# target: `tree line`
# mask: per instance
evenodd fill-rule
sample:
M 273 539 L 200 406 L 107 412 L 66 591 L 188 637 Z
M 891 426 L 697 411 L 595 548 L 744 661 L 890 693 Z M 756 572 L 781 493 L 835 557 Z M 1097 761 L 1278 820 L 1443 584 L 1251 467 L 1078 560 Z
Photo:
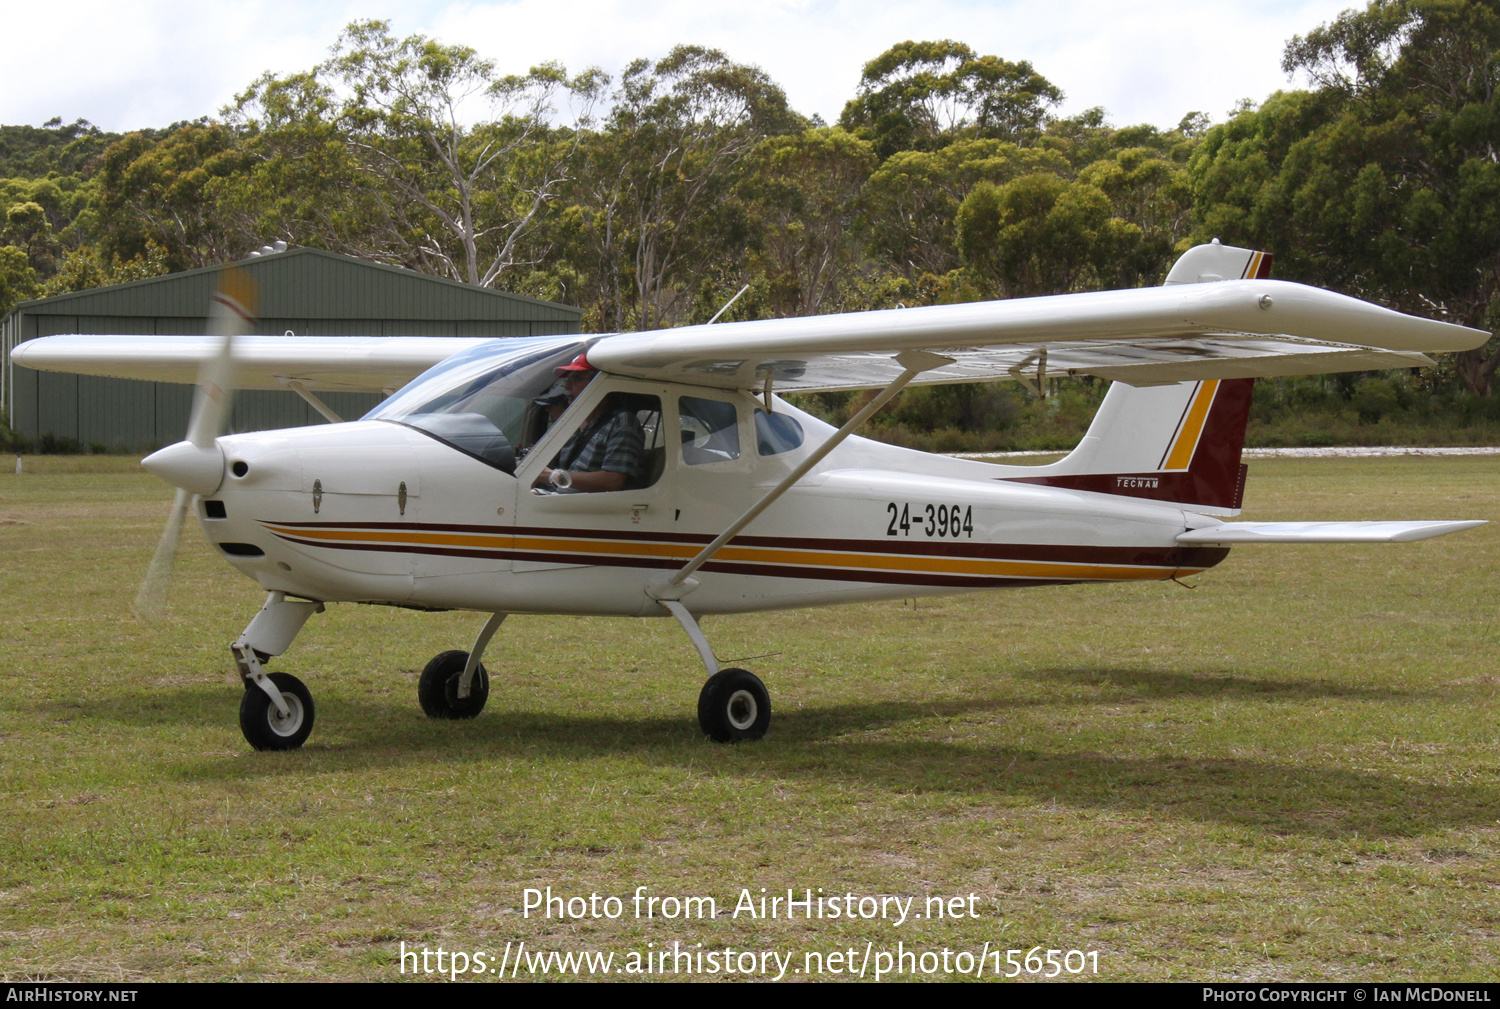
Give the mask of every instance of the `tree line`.
M 0 314 L 20 300 L 233 260 L 275 238 L 581 306 L 588 331 L 644 329 L 706 321 L 744 287 L 725 319 L 778 317 L 1158 284 L 1179 252 L 1209 238 L 1275 252 L 1277 277 L 1317 284 L 1410 312 L 1495 331 L 1500 322 L 1500 114 L 1500 0 L 1376 0 L 1287 43 L 1282 68 L 1309 83 L 1236 108 L 1223 123 L 1190 111 L 1175 128 L 1112 125 L 1101 108 L 1061 117 L 1062 90 L 1029 63 L 978 53 L 960 41 L 902 42 L 870 61 L 836 124 L 797 113 L 775 80 L 717 50 L 688 45 L 627 65 L 617 76 L 547 64 L 508 76 L 472 47 L 397 35 L 382 20 L 351 23 L 317 67 L 255 79 L 220 116 L 114 136 L 84 121 L 0 128 Z M 1429 381 L 1489 398 L 1500 349 L 1496 343 L 1450 359 Z

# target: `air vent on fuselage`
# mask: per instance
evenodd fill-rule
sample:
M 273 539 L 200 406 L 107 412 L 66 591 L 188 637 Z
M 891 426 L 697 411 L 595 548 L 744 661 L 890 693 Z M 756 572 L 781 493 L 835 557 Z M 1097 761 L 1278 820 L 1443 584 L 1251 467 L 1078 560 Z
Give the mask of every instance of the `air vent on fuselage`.
M 252 544 L 228 542 L 218 544 L 219 548 L 227 554 L 238 557 L 264 557 L 264 550 Z
M 222 520 L 227 518 L 227 513 L 223 502 L 219 500 L 205 500 L 203 504 L 205 516 L 208 519 Z

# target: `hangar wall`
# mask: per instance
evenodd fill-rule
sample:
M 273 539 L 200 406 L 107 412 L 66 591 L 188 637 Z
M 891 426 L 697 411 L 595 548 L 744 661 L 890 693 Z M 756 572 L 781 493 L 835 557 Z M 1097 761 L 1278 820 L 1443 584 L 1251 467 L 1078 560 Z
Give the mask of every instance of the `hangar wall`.
M 36 372 L 9 364 L 11 347 L 37 337 L 66 334 L 141 336 L 207 333 L 207 309 L 225 265 L 18 304 L 2 324 L 4 370 L 0 377 L 0 398 L 14 428 L 37 444 L 47 437 L 119 451 L 146 451 L 181 440 L 186 429 L 194 390 L 185 385 Z M 235 263 L 257 281 L 259 292 L 257 334 L 312 336 L 456 336 L 511 337 L 579 333 L 581 309 L 469 285 L 314 249 L 294 249 Z M 246 391 L 236 397 L 232 426 L 237 432 L 323 423 L 322 417 L 292 391 Z M 347 420 L 361 416 L 382 399 L 378 394 L 319 393 L 330 408 Z

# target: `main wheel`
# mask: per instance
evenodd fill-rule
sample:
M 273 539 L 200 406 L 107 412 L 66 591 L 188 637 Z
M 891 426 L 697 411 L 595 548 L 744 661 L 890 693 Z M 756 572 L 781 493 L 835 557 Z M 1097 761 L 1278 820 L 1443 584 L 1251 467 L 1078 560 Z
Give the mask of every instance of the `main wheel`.
M 707 680 L 700 694 L 698 712 L 700 727 L 706 735 L 718 742 L 761 739 L 765 734 L 771 721 L 771 705 L 768 691 L 760 679 L 746 670 L 733 668 L 722 670 Z
M 489 691 L 488 675 L 482 663 L 477 666 L 467 698 L 458 698 L 458 687 L 469 653 L 461 650 L 450 650 L 435 656 L 424 668 L 418 687 L 418 698 L 424 713 L 433 718 L 454 719 L 468 719 L 476 717 L 485 707 Z
M 286 672 L 268 673 L 271 681 L 281 692 L 289 710 L 286 716 L 281 715 L 264 690 L 252 683 L 247 683 L 240 708 L 240 725 L 243 735 L 253 748 L 260 751 L 289 750 L 301 747 L 313 729 L 315 714 L 314 704 L 309 689 L 296 677 Z

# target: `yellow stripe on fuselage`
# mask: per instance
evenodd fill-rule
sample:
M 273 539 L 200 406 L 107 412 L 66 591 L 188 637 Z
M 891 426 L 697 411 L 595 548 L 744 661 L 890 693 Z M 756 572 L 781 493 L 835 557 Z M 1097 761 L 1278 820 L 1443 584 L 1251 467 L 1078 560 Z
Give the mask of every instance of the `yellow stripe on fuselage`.
M 729 545 L 719 551 L 714 561 L 848 571 L 855 581 L 860 570 L 987 577 L 1080 580 L 1159 580 L 1173 573 L 1194 574 L 1204 569 L 1059 561 L 1055 562 L 901 554 L 885 554 Z M 689 560 L 702 548 L 693 544 L 528 535 L 381 530 L 313 529 L 266 524 L 266 528 L 280 536 L 324 543 L 334 548 L 344 544 L 387 544 L 397 551 L 404 546 L 419 551 L 422 547 L 475 548 L 509 552 L 576 556 L 582 565 L 599 556 Z

